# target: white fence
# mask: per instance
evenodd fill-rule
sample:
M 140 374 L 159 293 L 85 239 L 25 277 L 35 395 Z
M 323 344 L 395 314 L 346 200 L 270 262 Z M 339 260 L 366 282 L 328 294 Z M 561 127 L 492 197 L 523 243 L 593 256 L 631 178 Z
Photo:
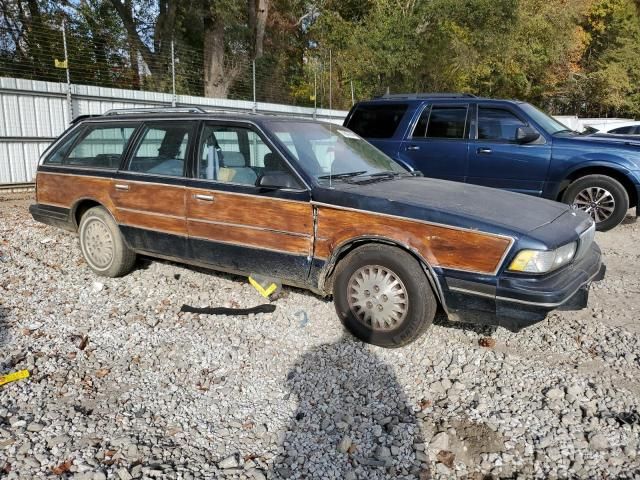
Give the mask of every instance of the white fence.
M 33 180 L 39 157 L 49 144 L 67 128 L 71 118 L 68 105 L 66 84 L 0 77 L 0 184 L 28 182 Z M 177 106 L 198 106 L 242 112 L 275 113 L 305 117 L 310 117 L 341 124 L 347 111 L 309 108 L 267 103 L 179 95 L 175 98 L 170 94 L 79 85 L 71 85 L 71 105 L 74 117 L 86 114 L 100 114 L 110 109 L 171 106 L 174 99 Z
M 29 182 L 33 180 L 39 157 L 49 144 L 67 128 L 71 118 L 67 96 L 67 84 L 0 77 L 0 184 Z M 305 117 L 310 117 L 341 124 L 346 115 L 347 111 L 309 108 L 267 103 L 179 95 L 174 98 L 170 94 L 79 85 L 73 84 L 71 88 L 71 105 L 73 117 L 86 114 L 102 114 L 108 109 L 170 106 L 174 100 L 177 106 L 201 106 L 242 112 L 277 113 Z M 573 116 L 555 117 L 571 128 L 581 131 L 588 125 L 600 128 L 605 125 L 628 122 L 628 119 L 583 119 Z

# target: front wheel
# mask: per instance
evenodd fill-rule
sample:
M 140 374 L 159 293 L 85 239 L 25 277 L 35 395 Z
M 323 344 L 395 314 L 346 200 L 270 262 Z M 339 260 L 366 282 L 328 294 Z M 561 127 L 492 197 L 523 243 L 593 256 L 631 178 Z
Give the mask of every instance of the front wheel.
M 336 270 L 333 288 L 334 304 L 339 317 L 347 329 L 363 341 L 387 348 L 401 347 L 417 339 L 432 323 L 437 307 L 437 301 L 423 269 L 415 258 L 401 249 L 381 244 L 370 244 L 355 249 L 339 262 Z
M 587 175 L 576 180 L 566 189 L 562 200 L 576 209 L 584 211 L 590 215 L 596 224 L 596 230 L 601 231 L 607 231 L 615 227 L 622 222 L 629 208 L 629 196 L 624 187 L 615 179 L 605 175 Z

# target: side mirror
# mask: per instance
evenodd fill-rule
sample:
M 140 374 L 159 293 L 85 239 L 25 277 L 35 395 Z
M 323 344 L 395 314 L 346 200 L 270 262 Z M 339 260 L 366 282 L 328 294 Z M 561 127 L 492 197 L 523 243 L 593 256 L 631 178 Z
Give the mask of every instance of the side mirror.
M 300 188 L 298 181 L 290 174 L 288 172 L 276 171 L 271 172 L 267 171 L 257 179 L 256 186 L 264 188 L 277 189 L 285 188 L 296 189 Z
M 536 130 L 529 126 L 524 126 L 516 128 L 515 141 L 519 144 L 525 144 L 533 142 L 540 138 L 540 134 Z

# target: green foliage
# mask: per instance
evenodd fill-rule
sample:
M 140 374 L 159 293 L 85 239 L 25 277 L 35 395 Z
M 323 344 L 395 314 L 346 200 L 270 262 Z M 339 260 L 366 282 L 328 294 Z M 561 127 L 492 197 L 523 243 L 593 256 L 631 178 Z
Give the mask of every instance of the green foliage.
M 528 100 L 554 113 L 567 113 L 585 116 L 640 116 L 640 3 L 629 0 L 270 0 L 264 40 L 264 55 L 256 60 L 257 100 L 349 108 L 354 90 L 356 100 L 389 92 L 452 91 Z M 194 3 L 175 0 L 88 0 L 62 3 L 45 0 L 10 0 L 0 3 L 0 67 L 4 75 L 64 81 L 64 70 L 53 68 L 53 58 L 62 59 L 60 24 L 66 18 L 72 81 L 107 86 L 171 90 L 170 41 L 176 45 L 176 81 L 178 93 L 203 94 L 206 18 L 221 19 L 224 25 L 224 69 L 232 78 L 227 93 L 231 98 L 252 98 L 251 65 L 254 32 L 251 28 L 250 0 L 202 0 Z M 132 16 L 128 26 L 123 15 L 123 9 Z

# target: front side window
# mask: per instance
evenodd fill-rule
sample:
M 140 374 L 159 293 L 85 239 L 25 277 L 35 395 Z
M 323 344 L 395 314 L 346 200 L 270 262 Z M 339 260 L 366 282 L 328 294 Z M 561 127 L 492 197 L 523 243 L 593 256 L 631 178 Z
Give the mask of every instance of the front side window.
M 511 142 L 515 142 L 516 138 L 516 130 L 520 127 L 527 125 L 512 113 L 503 109 L 479 107 L 478 114 L 478 139 Z
M 135 129 L 135 125 L 124 125 L 120 126 L 89 126 L 82 134 L 78 133 L 74 135 L 49 157 L 45 163 L 71 166 L 109 169 L 119 169 L 121 159 L 129 140 Z M 75 142 L 81 136 L 80 140 Z
M 288 172 L 288 168 L 279 155 L 273 152 L 256 132 L 248 128 L 242 127 L 218 125 L 207 125 L 204 129 L 199 149 L 197 174 L 198 178 L 220 182 L 248 185 L 255 185 L 259 176 L 267 172 Z
M 147 125 L 126 169 L 135 172 L 166 176 L 183 176 L 188 148 L 193 129 L 191 125 L 179 124 L 165 125 Z

